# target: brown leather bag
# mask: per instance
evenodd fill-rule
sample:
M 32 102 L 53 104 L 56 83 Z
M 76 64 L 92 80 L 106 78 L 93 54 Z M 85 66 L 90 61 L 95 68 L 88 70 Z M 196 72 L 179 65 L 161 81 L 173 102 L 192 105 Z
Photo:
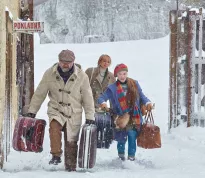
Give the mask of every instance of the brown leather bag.
M 151 110 L 149 113 L 148 111 L 145 117 L 145 122 L 142 126 L 140 134 L 137 139 L 137 146 L 147 149 L 160 148 L 161 148 L 161 143 L 160 128 L 158 126 L 154 125 L 154 121 L 153 116 Z

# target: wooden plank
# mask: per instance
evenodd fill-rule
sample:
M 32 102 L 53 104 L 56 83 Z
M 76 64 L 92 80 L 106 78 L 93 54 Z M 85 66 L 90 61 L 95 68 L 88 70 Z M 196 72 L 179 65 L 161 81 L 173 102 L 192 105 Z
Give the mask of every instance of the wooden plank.
M 22 37 L 22 50 L 24 51 L 22 55 L 24 63 L 24 69 L 23 67 L 24 73 L 24 84 L 23 86 L 24 94 L 22 97 L 22 106 L 23 108 L 22 113 L 24 114 L 28 112 L 28 107 L 30 103 L 32 96 L 34 92 L 34 48 L 33 50 L 34 46 L 33 35 L 31 34 L 23 34 Z M 33 1 L 31 0 L 29 2 L 29 11 L 23 15 L 28 15 L 30 20 L 33 20 Z
M 32 97 L 34 92 L 34 35 L 32 35 L 34 34 L 30 35 L 30 40 L 29 38 L 30 42 L 29 41 L 30 45 L 30 56 L 29 54 L 30 58 L 30 82 L 31 80 L 30 87 L 30 101 Z M 29 7 L 29 17 L 32 21 L 33 19 L 33 4 L 34 4 L 33 0 L 30 0 Z
M 187 74 L 188 79 L 187 84 L 187 127 L 190 127 L 192 123 L 191 123 L 192 121 L 191 116 L 194 111 L 194 74 L 194 70 L 193 61 L 195 58 L 195 50 L 196 36 L 195 34 L 196 30 L 196 26 L 195 11 L 189 11 L 188 15 L 189 19 L 188 32 L 188 43 L 187 60 L 187 70 L 188 76 Z
M 179 27 L 178 34 L 178 53 L 177 72 L 177 115 L 177 120 L 179 123 L 177 124 L 180 124 L 181 121 L 185 122 L 187 117 L 186 111 L 187 103 L 187 96 L 186 92 L 187 86 L 187 75 L 186 77 L 187 71 L 187 62 L 186 58 L 187 50 L 187 34 L 188 20 L 187 16 L 183 16 L 183 13 L 186 11 L 180 11 L 180 16 L 182 16 L 182 18 L 178 18 L 178 29 Z
M 10 152 L 11 133 L 12 131 L 11 127 L 12 123 L 11 113 L 12 107 L 12 46 L 13 42 L 12 35 L 10 32 L 12 31 L 12 21 L 10 20 L 8 10 L 6 13 L 6 39 L 7 37 L 6 44 L 6 52 L 7 50 L 6 57 L 6 75 L 5 82 L 6 80 L 5 87 L 5 105 L 4 124 L 4 132 L 3 132 L 5 136 L 4 139 L 4 157 L 7 162 L 7 157 Z
M 176 101 L 177 103 L 176 96 L 176 71 L 177 55 L 177 11 L 175 10 L 171 10 L 169 16 L 169 24 L 171 32 L 170 37 L 170 55 L 169 74 L 170 78 L 169 83 L 169 128 L 170 130 L 173 125 L 173 122 L 176 121 Z
M 199 56 L 198 71 L 198 86 L 195 87 L 198 87 L 198 91 L 197 106 L 197 111 L 200 112 L 201 110 L 201 84 L 202 72 L 201 74 L 202 68 L 202 46 L 203 30 L 203 23 L 202 8 L 200 8 L 199 15 L 200 13 L 199 20 Z

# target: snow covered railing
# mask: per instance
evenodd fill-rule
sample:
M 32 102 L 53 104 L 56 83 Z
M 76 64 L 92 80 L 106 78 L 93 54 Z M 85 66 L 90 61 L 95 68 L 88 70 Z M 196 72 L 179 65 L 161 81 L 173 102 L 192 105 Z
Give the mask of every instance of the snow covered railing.
M 188 9 L 185 11 L 175 11 L 177 10 L 170 11 L 170 31 L 171 29 L 170 38 L 170 76 L 169 99 L 169 129 L 177 126 L 182 122 L 187 121 L 187 127 L 194 125 L 205 127 L 205 72 L 205 10 L 201 8 L 199 9 Z

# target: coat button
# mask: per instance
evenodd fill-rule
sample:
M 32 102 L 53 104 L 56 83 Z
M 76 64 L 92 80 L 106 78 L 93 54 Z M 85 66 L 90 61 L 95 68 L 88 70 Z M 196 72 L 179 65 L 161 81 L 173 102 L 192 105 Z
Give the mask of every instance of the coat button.
M 70 79 L 70 81 L 74 81 L 74 79 Z
M 72 92 L 69 91 L 66 93 L 70 94 Z
M 71 116 L 68 116 L 68 118 L 71 118 Z
M 59 104 L 62 104 L 62 102 L 59 102 Z
M 70 106 L 72 104 L 69 103 L 66 105 Z
M 59 89 L 59 92 L 62 92 L 62 89 Z
M 56 76 L 56 80 L 59 81 L 60 79 L 60 77 L 58 76 Z

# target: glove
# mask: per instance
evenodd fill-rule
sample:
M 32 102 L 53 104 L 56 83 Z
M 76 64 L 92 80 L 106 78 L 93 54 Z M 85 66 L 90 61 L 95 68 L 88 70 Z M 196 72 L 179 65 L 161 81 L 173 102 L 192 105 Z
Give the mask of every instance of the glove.
M 94 124 L 95 126 L 95 121 L 93 120 L 86 119 L 86 122 L 85 123 L 89 125 Z
M 152 103 L 148 103 L 146 106 L 146 110 L 149 111 L 150 111 L 154 108 L 153 107 Z
M 102 103 L 101 105 L 100 103 L 100 108 L 103 110 L 108 111 L 110 109 L 108 108 L 106 103 Z
M 25 115 L 26 117 L 35 118 L 36 114 L 32 113 L 28 113 Z

